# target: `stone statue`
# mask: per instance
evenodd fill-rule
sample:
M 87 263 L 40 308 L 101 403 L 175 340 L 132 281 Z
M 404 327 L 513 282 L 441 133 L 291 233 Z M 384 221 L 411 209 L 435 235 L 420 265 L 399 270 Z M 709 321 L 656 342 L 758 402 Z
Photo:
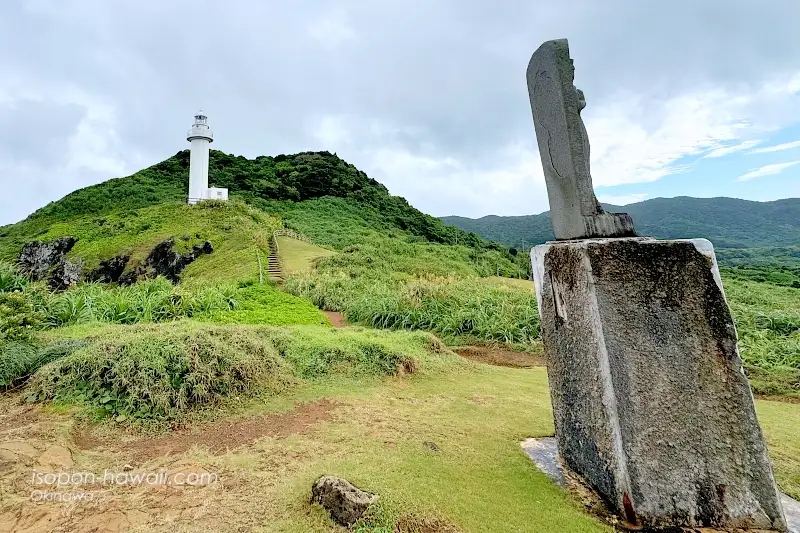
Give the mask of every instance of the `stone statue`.
M 585 94 L 574 86 L 574 65 L 569 55 L 568 40 L 561 39 L 546 42 L 536 50 L 530 61 L 527 72 L 527 81 L 536 134 L 548 192 L 551 218 L 556 239 L 561 240 L 601 237 L 624 237 L 635 236 L 633 222 L 629 215 L 622 213 L 605 213 L 594 194 L 590 172 L 590 150 L 587 132 L 580 113 L 586 107 Z

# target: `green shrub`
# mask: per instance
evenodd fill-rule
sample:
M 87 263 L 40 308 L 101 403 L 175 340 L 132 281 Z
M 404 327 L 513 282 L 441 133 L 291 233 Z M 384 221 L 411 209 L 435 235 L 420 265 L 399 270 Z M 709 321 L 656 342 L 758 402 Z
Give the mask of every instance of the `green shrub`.
M 28 279 L 18 273 L 14 266 L 6 262 L 0 261 L 0 293 L 20 291 L 24 290 L 28 284 Z
M 291 328 L 270 328 L 267 334 L 280 355 L 293 365 L 299 375 L 305 378 L 317 378 L 333 374 L 353 376 L 380 376 L 393 375 L 403 372 L 412 373 L 418 370 L 430 353 L 441 354 L 447 350 L 442 343 L 432 335 L 422 333 L 399 335 L 392 332 L 348 328 L 343 330 L 295 327 Z
M 10 388 L 23 377 L 28 375 L 31 370 L 35 370 L 36 366 L 35 363 L 38 357 L 39 349 L 35 346 L 31 344 L 22 342 L 8 342 L 4 343 L 0 343 L 0 388 Z
M 291 371 L 271 346 L 249 332 L 218 328 L 199 328 L 182 325 L 171 325 L 167 327 L 139 325 L 114 330 L 114 334 L 91 340 L 89 345 L 40 369 L 28 385 L 28 399 L 33 400 L 53 400 L 94 405 L 120 422 L 130 418 L 172 420 L 193 409 L 217 404 L 231 395 L 250 394 L 263 390 L 279 391 L 291 382 Z
M 41 325 L 42 319 L 41 314 L 37 312 L 32 303 L 23 293 L 17 292 L 11 293 L 0 293 L 0 342 L 5 341 L 24 341 L 30 338 L 31 333 Z

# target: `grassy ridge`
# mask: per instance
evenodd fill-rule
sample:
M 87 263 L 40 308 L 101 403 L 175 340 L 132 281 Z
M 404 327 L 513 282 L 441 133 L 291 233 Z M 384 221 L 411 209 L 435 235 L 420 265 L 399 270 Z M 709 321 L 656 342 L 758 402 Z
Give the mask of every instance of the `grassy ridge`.
M 62 348 L 60 355 L 40 368 L 26 388 L 25 396 L 30 401 L 51 401 L 84 405 L 93 408 L 99 416 L 114 416 L 119 423 L 130 419 L 161 422 L 179 419 L 191 412 L 242 397 L 283 392 L 304 380 L 325 378 L 333 375 L 364 376 L 383 376 L 437 369 L 458 364 L 459 360 L 432 336 L 421 333 L 338 331 L 322 327 L 297 326 L 290 328 L 233 325 L 215 326 L 189 321 L 162 324 L 103 327 L 86 336 L 86 328 L 55 330 L 48 335 L 55 346 L 64 346 L 64 341 L 73 341 L 70 350 Z
M 63 236 L 73 236 L 79 239 L 68 257 L 82 259 L 86 271 L 96 268 L 102 260 L 121 255 L 130 255 L 128 269 L 133 268 L 147 256 L 156 244 L 170 238 L 175 239 L 177 249 L 183 252 L 207 240 L 214 244 L 214 253 L 202 256 L 187 268 L 183 275 L 183 280 L 200 282 L 259 278 L 256 253 L 268 254 L 268 241 L 275 229 L 280 226 L 279 220 L 242 202 L 206 202 L 193 206 L 176 203 L 169 203 L 128 211 L 117 211 L 98 216 L 82 216 L 50 224 L 40 231 L 37 224 L 26 221 L 13 228 L 13 234 L 0 240 L 0 258 L 13 262 L 24 243 L 35 239 L 47 242 Z

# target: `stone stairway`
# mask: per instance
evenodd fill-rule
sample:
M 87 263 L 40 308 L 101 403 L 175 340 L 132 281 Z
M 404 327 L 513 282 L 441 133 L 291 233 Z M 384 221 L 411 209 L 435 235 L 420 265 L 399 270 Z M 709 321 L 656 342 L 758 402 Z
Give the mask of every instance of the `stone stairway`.
M 283 283 L 283 274 L 279 258 L 278 247 L 276 238 L 273 236 L 269 243 L 270 252 L 268 260 L 267 270 L 269 279 L 278 283 Z

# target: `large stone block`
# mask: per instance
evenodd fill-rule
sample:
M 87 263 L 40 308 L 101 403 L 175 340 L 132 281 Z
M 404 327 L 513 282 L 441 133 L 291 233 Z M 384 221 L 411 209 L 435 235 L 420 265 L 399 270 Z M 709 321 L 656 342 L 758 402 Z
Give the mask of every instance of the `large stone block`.
M 538 246 L 531 253 L 560 455 L 566 466 L 586 480 L 614 509 L 633 523 L 649 527 L 673 526 L 786 529 L 780 501 L 749 385 L 738 353 L 736 330 L 725 298 L 711 242 L 703 239 L 662 241 L 642 237 L 558 242 Z

